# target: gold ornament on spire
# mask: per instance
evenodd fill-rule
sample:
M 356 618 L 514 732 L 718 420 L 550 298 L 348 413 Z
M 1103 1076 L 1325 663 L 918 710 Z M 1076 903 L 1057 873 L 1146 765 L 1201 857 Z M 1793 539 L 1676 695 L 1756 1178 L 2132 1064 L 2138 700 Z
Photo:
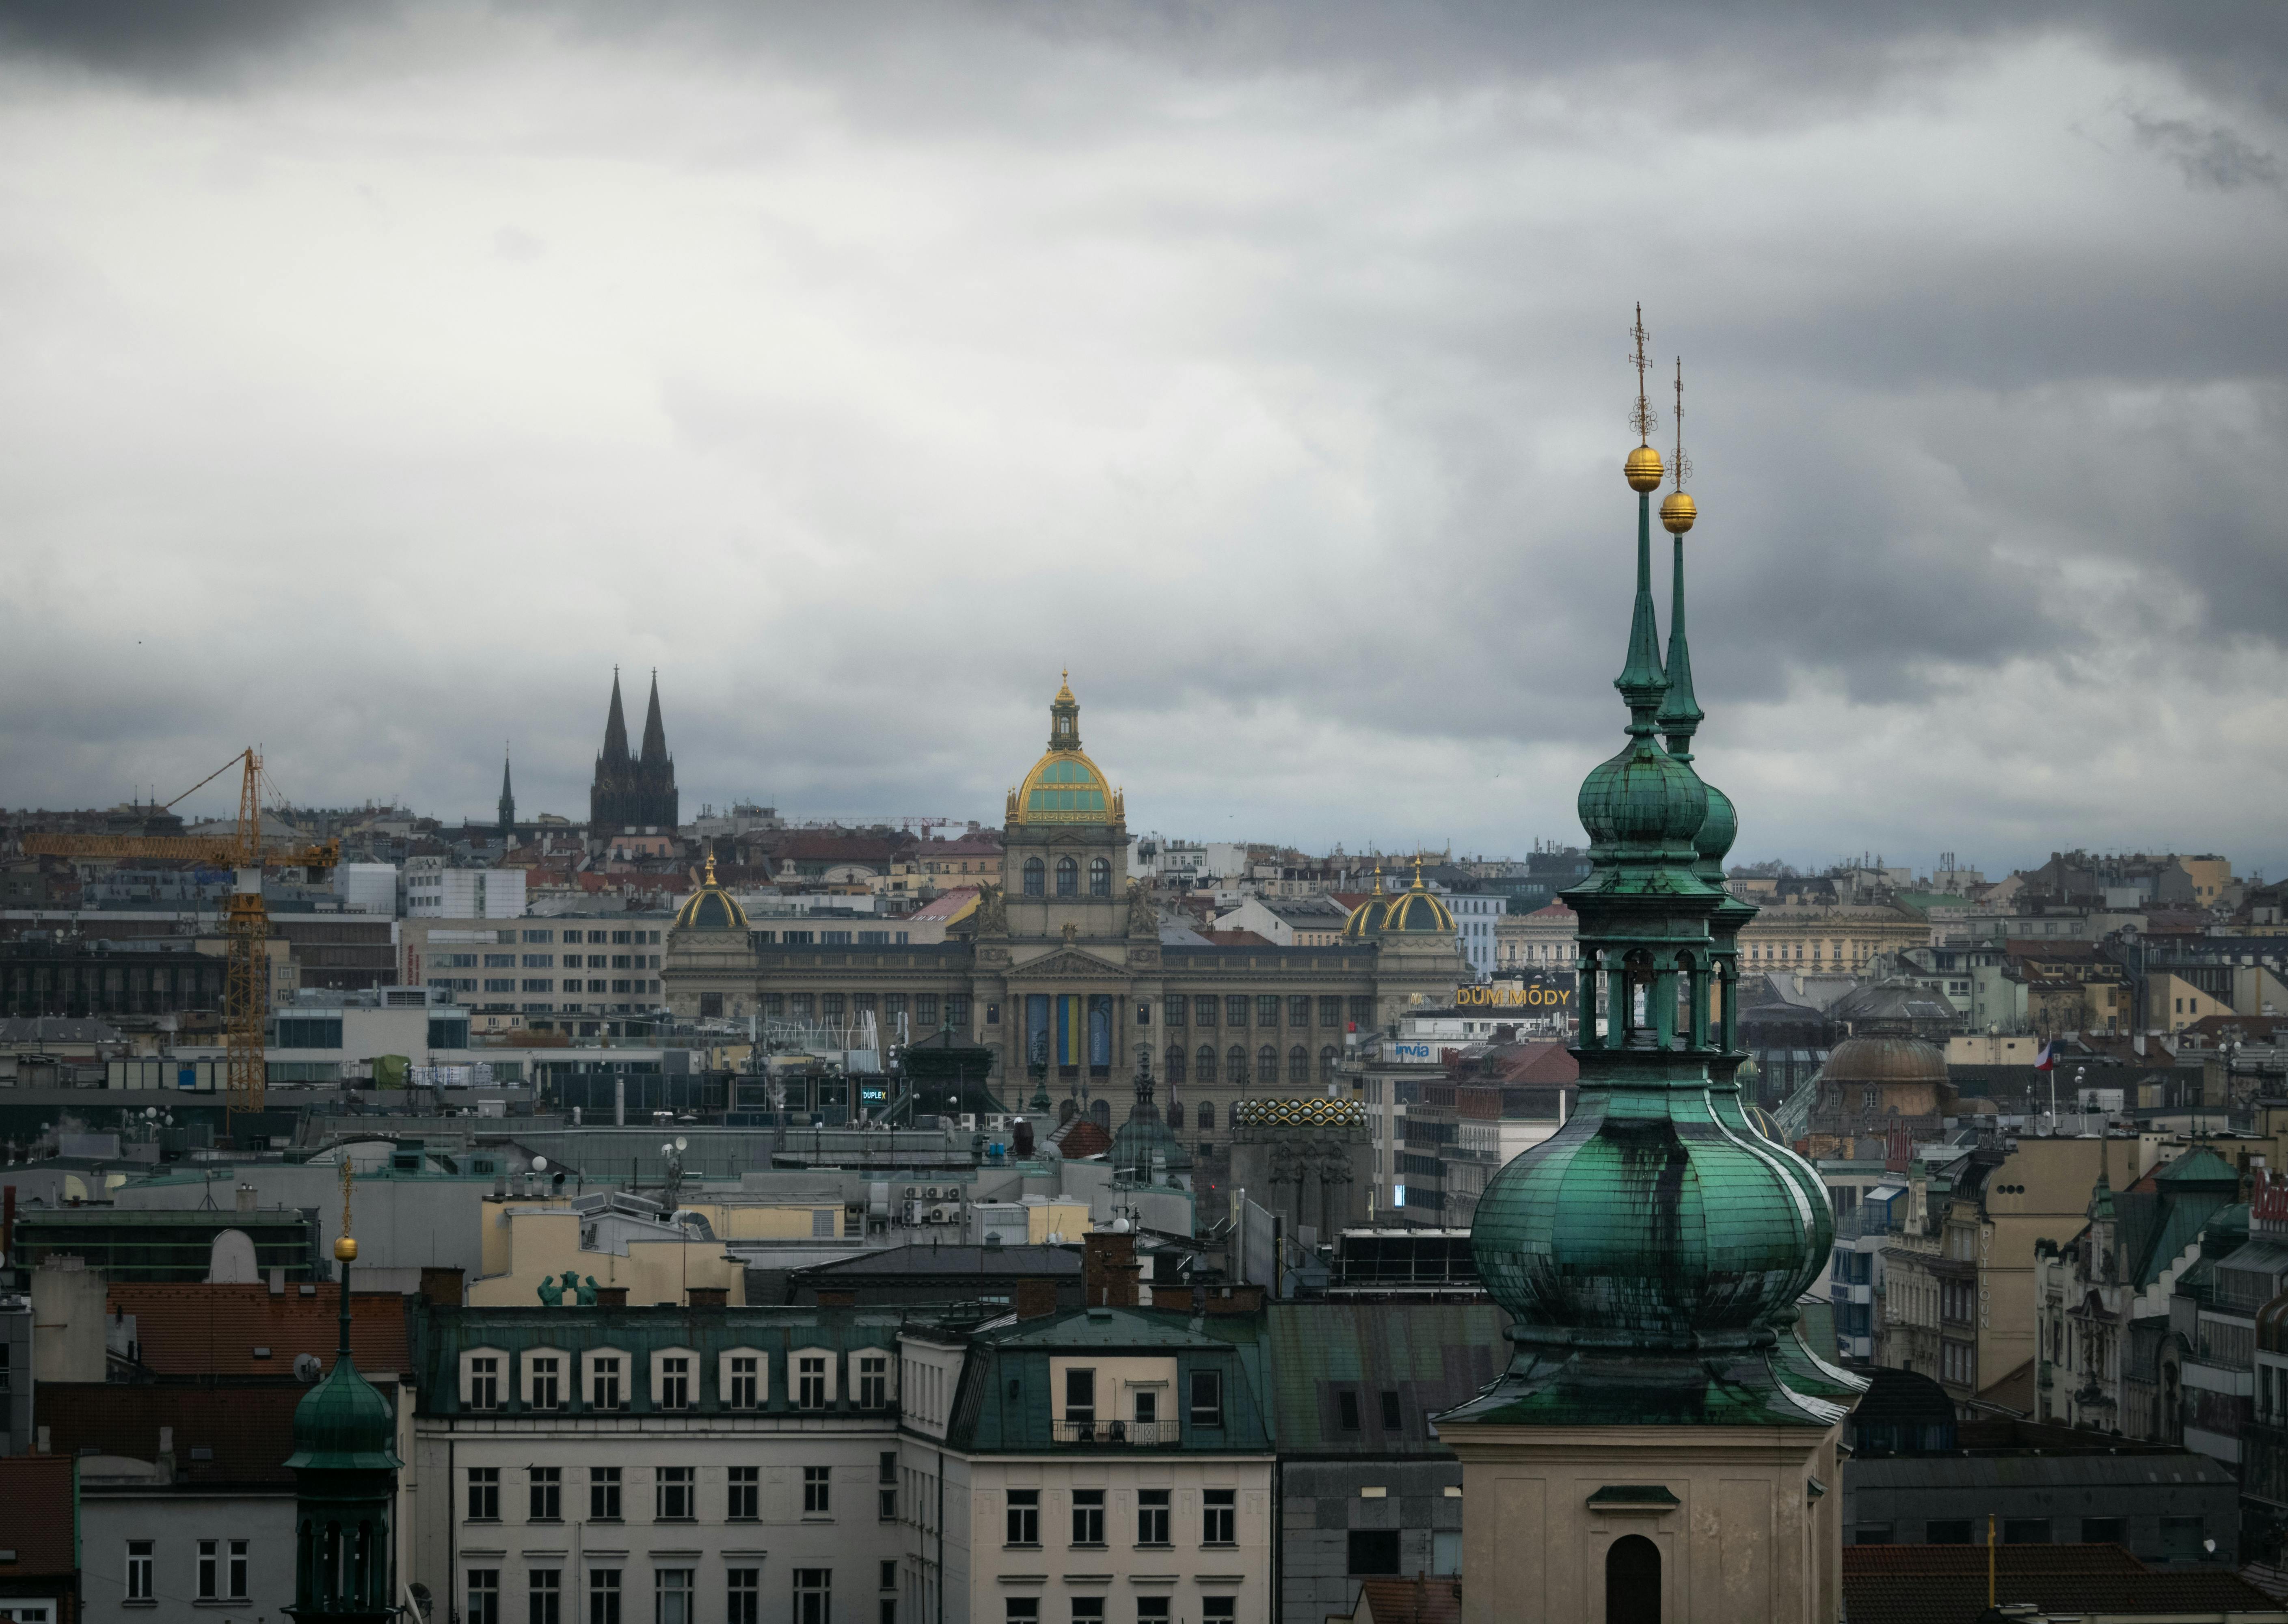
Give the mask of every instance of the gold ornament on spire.
M 353 1261 L 357 1255 L 357 1244 L 352 1234 L 352 1190 L 354 1173 L 353 1161 L 348 1148 L 343 1146 L 339 1181 L 343 1196 L 342 1232 L 334 1244 L 334 1255 L 338 1260 L 346 1263 Z
M 1647 346 L 1648 336 L 1642 324 L 1641 302 L 1636 308 L 1636 320 L 1631 330 L 1634 351 L 1631 359 L 1638 373 L 1639 391 L 1630 422 L 1640 436 L 1640 446 L 1627 455 L 1624 471 L 1630 487 L 1642 495 L 1657 488 L 1664 477 L 1660 456 L 1648 444 L 1650 432 L 1657 426 L 1656 416 L 1649 405 L 1646 382 L 1648 367 Z
M 1671 471 L 1676 488 L 1661 504 L 1662 525 L 1672 534 L 1681 536 L 1692 528 L 1696 519 L 1696 507 L 1693 498 L 1682 489 L 1694 471 L 1682 446 L 1681 427 L 1683 413 L 1680 356 L 1676 361 L 1674 424 L 1676 434 L 1674 455 Z

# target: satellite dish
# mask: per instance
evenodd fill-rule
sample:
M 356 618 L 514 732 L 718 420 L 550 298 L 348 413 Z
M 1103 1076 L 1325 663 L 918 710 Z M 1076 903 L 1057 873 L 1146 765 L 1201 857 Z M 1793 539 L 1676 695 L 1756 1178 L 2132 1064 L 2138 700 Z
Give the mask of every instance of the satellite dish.
M 687 1150 L 688 1146 L 687 1137 L 678 1136 L 673 1142 L 674 1149 L 679 1153 Z
M 322 1373 L 321 1362 L 316 1355 L 306 1352 L 297 1356 L 292 1368 L 296 1378 L 305 1384 L 312 1384 L 317 1382 Z
M 544 1172 L 550 1164 L 544 1155 L 534 1156 L 531 1165 L 534 1170 Z

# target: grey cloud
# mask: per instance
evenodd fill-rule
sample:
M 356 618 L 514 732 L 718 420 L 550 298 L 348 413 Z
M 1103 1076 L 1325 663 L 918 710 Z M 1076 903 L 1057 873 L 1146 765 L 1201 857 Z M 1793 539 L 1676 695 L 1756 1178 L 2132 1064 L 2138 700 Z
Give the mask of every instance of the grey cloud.
M 2232 129 L 2222 125 L 2201 126 L 2189 120 L 2161 117 L 2133 110 L 2127 115 L 2140 144 L 2168 159 L 2192 184 L 2226 191 L 2253 186 L 2278 192 L 2283 185 L 2280 162 L 2270 151 L 2258 147 Z

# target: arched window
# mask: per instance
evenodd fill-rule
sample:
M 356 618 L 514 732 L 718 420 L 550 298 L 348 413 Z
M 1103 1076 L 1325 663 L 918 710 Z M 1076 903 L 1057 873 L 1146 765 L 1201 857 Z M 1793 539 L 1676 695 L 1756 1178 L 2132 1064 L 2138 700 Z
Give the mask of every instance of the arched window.
M 1308 1053 L 1301 1045 L 1291 1048 L 1288 1056 L 1288 1081 L 1291 1085 L 1307 1086 L 1310 1081 Z
M 1269 1044 L 1259 1049 L 1256 1058 L 1257 1067 L 1256 1075 L 1263 1086 L 1275 1086 L 1279 1081 L 1279 1052 Z
M 1235 1044 L 1227 1053 L 1226 1060 L 1228 1070 L 1228 1080 L 1233 1086 L 1243 1087 L 1248 1085 L 1250 1078 L 1247 1050 Z
M 1089 894 L 1095 897 L 1109 897 L 1111 883 L 1111 867 L 1108 859 L 1098 857 L 1091 860 L 1089 867 Z
M 1078 863 L 1072 856 L 1060 856 L 1056 867 L 1056 894 L 1060 897 L 1070 897 L 1078 895 Z
M 1318 1052 L 1319 1081 L 1322 1084 L 1333 1082 L 1338 1054 L 1337 1050 L 1331 1046 L 1325 1046 Z
M 1216 1113 L 1212 1102 L 1204 1101 L 1197 1105 L 1197 1126 L 1199 1130 L 1204 1132 L 1213 1131 L 1216 1125 Z
M 1100 1097 L 1093 1100 L 1090 1108 L 1092 1116 L 1099 1127 L 1109 1131 L 1111 1121 L 1110 1105 L 1108 1099 Z
M 1214 1085 L 1218 1081 L 1218 1060 L 1216 1052 L 1211 1046 L 1202 1046 L 1196 1056 L 1197 1074 L 1196 1082 L 1205 1085 Z
M 1167 1080 L 1172 1086 L 1186 1082 L 1187 1056 L 1180 1045 L 1171 1044 L 1166 1051 L 1165 1068 Z
M 1181 1130 L 1185 1125 L 1185 1109 L 1180 1102 L 1172 1101 L 1167 1108 L 1166 1123 L 1171 1130 Z
M 1661 1558 L 1657 1546 L 1644 1535 L 1630 1534 L 1615 1541 L 1608 1550 L 1606 1560 L 1606 1624 L 1661 1624 Z
M 1045 865 L 1038 856 L 1026 859 L 1023 867 L 1022 891 L 1025 896 L 1042 896 L 1045 891 Z

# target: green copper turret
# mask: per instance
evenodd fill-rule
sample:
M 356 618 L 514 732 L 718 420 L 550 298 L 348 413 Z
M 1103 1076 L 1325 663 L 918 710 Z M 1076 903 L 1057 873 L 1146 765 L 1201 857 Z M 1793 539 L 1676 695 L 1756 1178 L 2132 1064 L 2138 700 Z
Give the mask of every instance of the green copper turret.
M 296 1598 L 286 1612 L 300 1624 L 384 1624 L 398 1612 L 391 1530 L 397 1473 L 402 1464 L 394 1453 L 395 1425 L 390 1402 L 357 1372 L 350 1348 L 350 1275 L 357 1242 L 346 1233 L 334 1245 L 342 1267 L 338 1349 L 332 1369 L 297 1406 L 293 1423 L 295 1452 L 285 1464 L 295 1471 L 297 1483 Z

